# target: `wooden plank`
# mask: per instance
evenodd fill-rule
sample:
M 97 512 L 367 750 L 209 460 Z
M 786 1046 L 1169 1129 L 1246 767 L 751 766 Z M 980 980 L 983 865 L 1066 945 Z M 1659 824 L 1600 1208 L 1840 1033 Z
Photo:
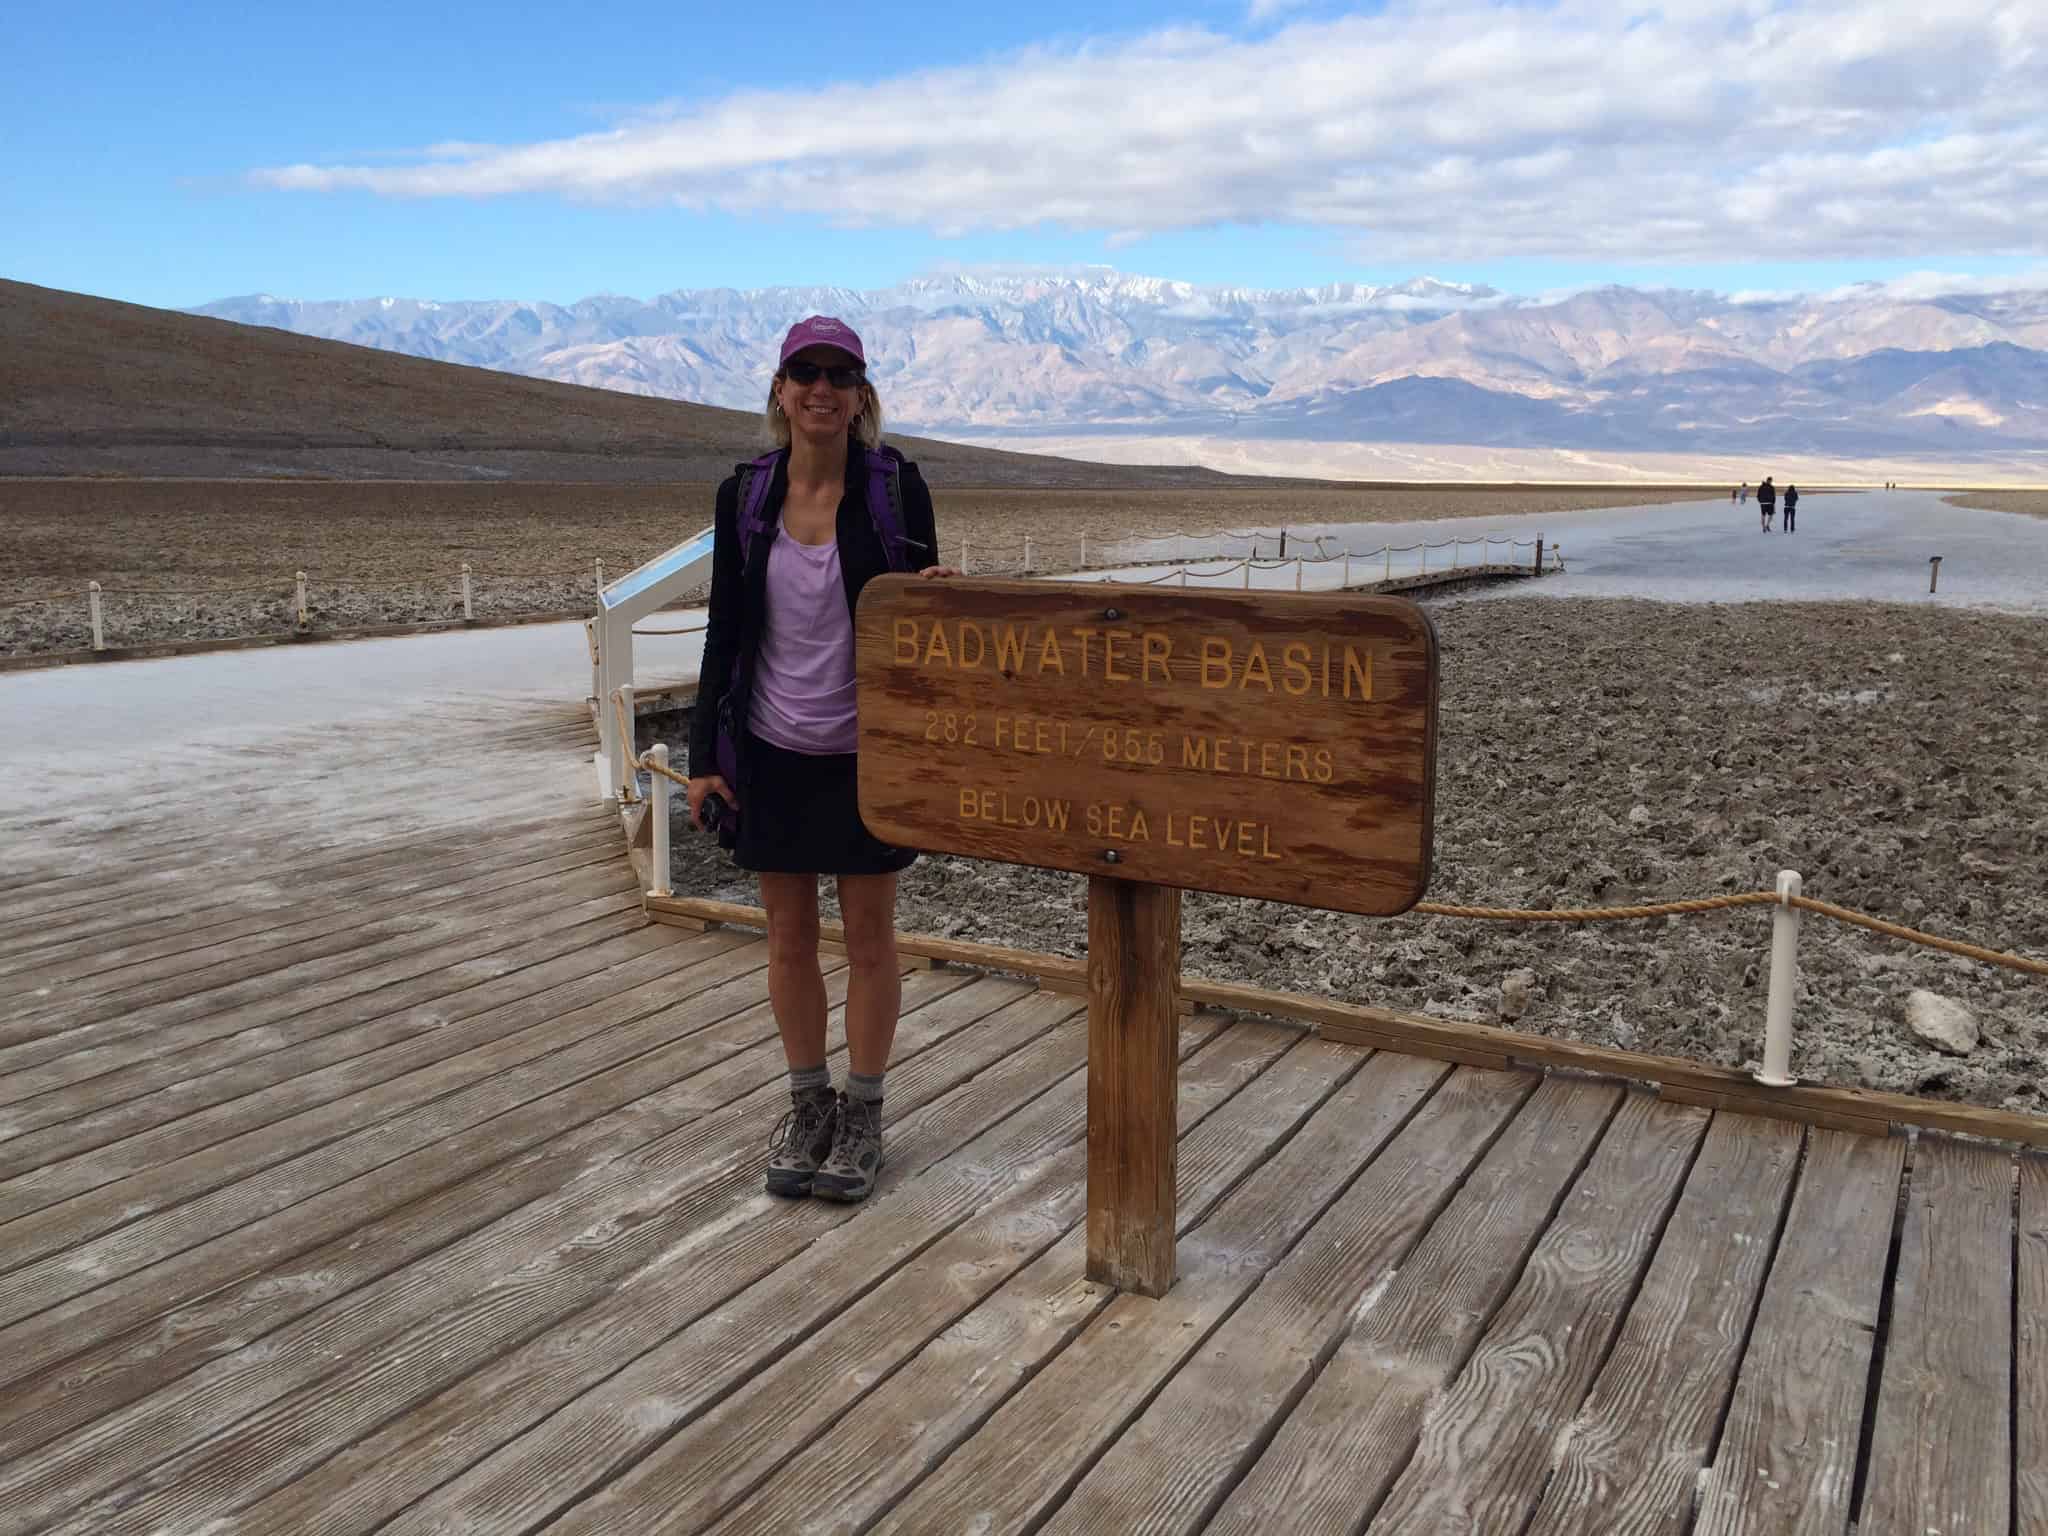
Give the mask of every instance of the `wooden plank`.
M 1630 1306 L 1705 1132 L 1709 1115 L 1632 1093 L 1612 1122 L 1594 1157 L 1528 1259 L 1517 1284 L 1450 1386 L 1426 1412 L 1415 1452 L 1370 1525 L 1375 1533 L 1404 1536 L 1461 1528 L 1478 1531 L 1518 1531 L 1534 1511 L 1551 1474 L 1556 1441 L 1578 1410 Z
M 1890 1134 L 1891 1122 L 1885 1119 L 1849 1114 L 1832 1113 L 1816 1108 L 1789 1103 L 1765 1094 L 1747 1094 L 1695 1088 L 1677 1084 L 1662 1084 L 1657 1094 L 1664 1101 L 1709 1108 L 1724 1112 L 1858 1134 L 1883 1137 Z
M 366 1529 L 406 1496 L 388 1489 L 395 1470 L 402 1484 L 441 1458 L 443 1436 L 487 1447 L 503 1437 L 507 1422 L 532 1422 L 532 1429 L 382 1528 L 398 1536 L 454 1519 L 470 1531 L 519 1530 L 654 1449 L 659 1461 L 634 1468 L 632 1492 L 564 1513 L 563 1536 L 621 1506 L 648 1511 L 629 1525 L 652 1530 L 660 1508 L 702 1505 L 695 1488 L 719 1467 L 704 1455 L 674 1449 L 699 1415 L 747 1404 L 829 1414 L 829 1401 L 866 1390 L 930 1327 L 917 1310 L 899 1315 L 880 1299 L 885 1293 L 912 1307 L 942 1306 L 959 1287 L 987 1287 L 1082 1219 L 1082 1194 L 1085 1031 L 1068 1026 L 1056 1043 L 1068 1072 L 1060 1087 L 1020 1113 L 1038 1122 L 1037 1155 L 1015 1159 L 994 1149 L 1003 1132 L 989 1132 L 850 1226 L 842 1227 L 711 1316 L 668 1338 L 624 1314 L 596 1348 L 616 1361 L 615 1329 L 655 1348 L 613 1377 L 602 1361 L 562 1370 L 559 1351 L 530 1350 L 517 1375 L 492 1370 L 486 1394 L 467 1383 L 435 1404 L 430 1418 L 343 1454 L 359 1468 L 375 1465 L 378 1487 L 361 1497 L 325 1468 L 250 1531 L 295 1531 L 305 1514 L 345 1500 L 349 1529 Z M 1211 1131 L 1192 1167 L 1212 1185 L 1256 1155 L 1264 1141 L 1247 1132 L 1236 1106 L 1267 1083 L 1259 1073 L 1292 1043 L 1275 1031 L 1229 1032 L 1192 1058 L 1184 1086 L 1194 1139 L 1228 1116 L 1236 1131 Z M 836 1362 L 803 1375 L 820 1396 L 793 1405 L 760 1379 L 790 1380 L 793 1361 L 820 1359 Z M 502 1406 L 544 1379 L 556 1386 L 509 1421 Z M 742 1454 L 767 1448 L 733 1440 L 731 1422 L 720 1416 L 716 1442 Z M 988 1172 L 1021 1168 L 1030 1176 L 987 1184 Z M 550 1414 L 566 1383 L 583 1387 L 579 1396 Z M 1190 1048 L 1218 1026 L 1207 1023 L 1183 1035 Z M 888 1353 L 869 1358 L 851 1350 L 856 1338 Z M 663 1404 L 659 1418 L 643 1411 L 649 1400 Z M 880 1274 L 881 1285 L 851 1303 Z
M 175 1119 L 155 1129 L 39 1166 L 0 1183 L 0 1243 L 17 1217 L 102 1187 L 125 1219 L 173 1203 L 197 1154 L 217 1148 L 240 1178 L 261 1167 L 261 1142 L 251 1134 L 275 1126 L 284 1146 L 297 1151 L 320 1142 L 319 1110 L 349 1100 L 337 1113 L 349 1128 L 363 1128 L 446 1091 L 445 1083 L 501 1071 L 533 1056 L 557 1051 L 638 1011 L 661 1012 L 739 975 L 766 968 L 766 945 L 717 933 L 652 948 L 651 954 L 622 953 L 601 971 L 380 1049 L 355 1052 L 327 1064 L 302 1058 L 298 1075 Z M 654 981 L 663 985 L 627 1006 L 618 1006 L 627 995 Z
M 778 1061 L 761 1087 L 627 1155 L 605 1161 L 538 1206 L 526 1208 L 211 1363 L 150 1397 L 24 1457 L 0 1459 L 0 1505 L 27 1518 L 49 1519 L 83 1499 L 105 1495 L 62 1528 L 97 1529 L 116 1505 L 125 1513 L 202 1506 L 256 1475 L 241 1449 L 244 1437 L 271 1438 L 280 1428 L 317 1461 L 354 1437 L 332 1416 L 371 1412 L 358 1431 L 467 1373 L 529 1333 L 616 1294 L 624 1277 L 653 1260 L 688 1272 L 702 1259 L 707 1283 L 720 1284 L 742 1258 L 765 1248 L 770 1269 L 809 1241 L 803 1226 L 821 1206 L 766 1201 L 760 1194 L 760 1148 L 788 1089 Z M 1014 983 L 930 974 L 909 977 L 898 1050 L 913 1054 L 891 1073 L 891 1101 L 907 1114 L 1001 1058 L 1015 1042 L 1000 1026 L 981 1033 L 979 1047 L 926 1048 L 978 1025 L 1019 992 Z M 182 1463 L 233 1467 L 225 1484 L 197 1476 L 129 1483 L 174 1453 Z M 265 1451 L 258 1456 L 271 1488 L 307 1465 Z M 360 1370 L 384 1385 L 338 1390 L 330 1375 Z M 376 1342 L 396 1335 L 409 1341 L 393 1347 L 407 1369 L 397 1373 Z M 324 1443 L 308 1434 L 315 1416 L 337 1426 L 338 1439 Z
M 224 963 L 251 956 L 276 955 L 287 946 L 330 932 L 348 931 L 374 922 L 373 912 L 387 917 L 472 903 L 480 897 L 508 901 L 511 892 L 545 881 L 552 885 L 580 871 L 611 873 L 616 851 L 589 850 L 486 875 L 413 902 L 396 893 L 373 891 L 356 902 L 316 904 L 318 910 L 296 917 L 284 912 L 250 920 L 254 931 L 239 932 L 243 925 L 229 925 L 224 933 L 238 936 L 193 935 L 189 941 L 134 946 L 134 953 L 107 949 L 104 962 L 74 963 L 20 977 L 70 1004 L 154 984 L 174 976 L 208 971 L 210 979 Z
M 218 798 L 248 789 L 249 765 L 235 760 L 210 790 L 181 777 L 161 816 L 143 814 L 147 793 L 124 783 L 122 797 L 91 823 L 91 838 L 74 839 L 80 852 L 89 840 L 94 857 L 83 870 L 72 866 L 73 849 L 53 837 L 32 844 L 56 866 L 43 879 L 11 882 L 0 900 L 0 955 L 41 947 L 43 933 L 55 931 L 66 939 L 80 935 L 62 931 L 69 914 L 127 898 L 133 906 L 152 907 L 163 893 L 230 909 L 266 897 L 289 904 L 307 892 L 351 876 L 396 870 L 414 857 L 437 861 L 456 851 L 457 838 L 444 829 L 413 829 L 383 837 L 352 836 L 346 844 L 334 844 L 333 810 L 323 807 L 265 817 L 265 833 L 311 831 L 309 838 L 293 838 L 293 858 L 250 876 L 248 845 L 224 837 L 217 826 L 191 832 L 189 812 L 194 798 Z M 553 810 L 542 816 L 513 817 L 498 830 L 506 844 L 570 835 L 586 837 L 603 825 L 579 811 Z M 104 855 L 118 843 L 125 855 L 111 873 Z M 77 808 L 67 807 L 67 823 Z
M 115 987 L 57 995 L 10 1020 L 5 1039 L 26 1042 L 0 1052 L 0 1057 L 29 1064 L 48 1057 L 49 1050 L 79 1036 L 79 1029 L 242 984 L 244 995 L 262 995 L 265 977 L 304 963 L 306 976 L 330 974 L 407 952 L 482 926 L 482 914 L 529 914 L 606 894 L 632 884 L 614 856 L 599 854 L 581 868 L 534 884 L 499 892 L 494 875 L 447 886 L 359 923 L 340 916 L 324 932 L 316 919 L 302 925 L 302 934 L 270 944 L 260 937 L 218 945 L 219 954 L 196 966 L 142 967 L 136 977 L 117 976 Z
M 166 1520 L 201 1518 L 274 1491 L 405 1409 L 423 1405 L 548 1326 L 564 1325 L 548 1346 L 518 1351 L 519 1374 L 627 1345 L 602 1343 L 630 1324 L 641 1350 L 790 1260 L 827 1228 L 849 1222 L 859 1208 L 771 1200 L 760 1194 L 759 1154 L 735 1158 L 715 1173 L 700 1166 L 686 1193 L 661 1185 L 660 1215 L 650 1216 L 646 1174 L 623 1228 L 611 1217 L 593 1237 L 586 1224 L 569 1232 L 552 1252 L 523 1248 L 494 1280 L 480 1280 L 433 1312 L 415 1313 L 376 1350 L 351 1354 L 336 1376 L 300 1382 L 231 1429 L 213 1425 L 175 1459 L 175 1477 L 157 1469 L 135 1486 L 117 1489 L 55 1529 L 88 1530 L 114 1506 Z M 1016 1085 L 1015 1068 L 987 1071 L 1013 1056 L 1018 1030 L 998 1016 L 1008 1013 L 1036 1038 L 1052 1030 L 1070 1005 L 1022 997 L 1011 983 L 986 979 L 954 994 L 955 1007 L 966 1008 L 968 996 L 1009 1001 L 939 1050 L 925 1051 L 892 1077 L 892 1102 L 905 1106 L 893 1150 L 903 1171 L 912 1175 L 980 1134 Z M 1041 1055 L 1030 1063 L 1056 1080 L 1072 1064 L 1047 1063 Z M 893 1265 L 909 1255 L 868 1251 L 869 1262 Z M 769 1101 L 786 1103 L 786 1084 L 776 1083 Z M 322 1375 L 337 1369 L 331 1360 L 312 1362 Z
M 1568 1068 L 1632 1080 L 1756 1098 L 1833 1115 L 1920 1126 L 2048 1148 L 2048 1117 L 1862 1089 L 1803 1085 L 1766 1091 L 1745 1073 L 1685 1059 L 1626 1051 L 1473 1023 L 1438 1019 L 1312 996 L 1183 977 L 1182 992 L 1202 1005 L 1261 1015 L 1315 1021 L 1325 1037 L 1409 1051 L 1408 1040 L 1504 1054 L 1514 1062 L 1548 1068 Z
M 1344 1180 L 1353 1164 L 1390 1136 L 1441 1076 L 1441 1069 L 1380 1064 L 1360 1074 L 1358 1060 L 1264 1027 L 1288 1054 L 1188 1136 L 1182 1151 L 1183 1215 L 1206 1230 L 1221 1225 L 1242 1248 L 1242 1263 L 1224 1268 L 1236 1286 L 1248 1285 L 1255 1254 L 1285 1243 Z M 573 1512 L 568 1536 L 655 1509 L 653 1529 L 668 1533 L 700 1530 L 750 1492 L 758 1501 L 732 1514 L 729 1529 L 800 1529 L 828 1511 L 844 1522 L 850 1514 L 829 1485 L 844 1477 L 843 1468 L 792 1481 L 784 1469 L 810 1460 L 809 1440 L 846 1409 L 855 1393 L 838 1389 L 826 1405 L 809 1402 L 793 1363 L 778 1363 L 745 1400 L 726 1404 L 659 1451 L 660 1468 L 634 1471 L 627 1482 Z M 908 1274 L 893 1289 L 908 1326 L 890 1334 L 889 1313 L 878 1294 L 862 1302 L 857 1322 L 867 1344 L 893 1366 L 952 1326 L 986 1339 L 977 1306 L 1008 1274 L 956 1284 Z M 987 1306 L 1001 1312 L 1028 1297 L 1088 1295 L 1093 1321 L 1082 1340 L 1106 1333 L 1136 1359 L 1141 1351 L 1101 1314 L 1152 1320 L 1157 1308 L 1139 1297 L 1119 1298 L 1075 1278 L 1086 1251 L 1086 1228 L 1050 1246 Z M 818 1378 L 847 1377 L 860 1356 L 846 1353 L 837 1322 L 803 1352 Z M 1001 1229 L 976 1222 L 943 1245 L 950 1267 L 969 1276 Z M 972 1393 L 984 1376 L 1013 1384 L 1022 1361 L 991 1350 L 952 1380 Z M 855 1410 L 861 1417 L 919 1409 L 894 1390 L 884 1402 L 870 1399 Z M 1159 1333 L 1180 1348 L 1193 1349 L 1183 1319 Z M 1079 1190 L 1072 1190 L 1063 1209 L 1079 1214 Z M 1066 1334 L 1081 1325 L 1069 1300 Z M 1179 1301 L 1191 1281 L 1184 1281 L 1165 1305 Z M 952 1406 L 938 1396 L 930 1404 L 941 1413 Z M 970 1512 L 958 1512 L 959 1528 L 969 1528 Z
M 962 1515 L 987 1517 L 993 1530 L 1013 1528 L 1025 1508 L 1055 1501 L 1069 1465 L 1107 1448 L 1044 1529 L 1166 1531 L 1197 1526 L 1239 1467 L 1246 1434 L 1284 1409 L 1290 1380 L 1305 1382 L 1317 1365 L 1315 1336 L 1340 1329 L 1360 1298 L 1394 1269 L 1469 1168 L 1534 1087 L 1533 1078 L 1463 1072 L 1445 1079 L 1442 1065 L 1388 1055 L 1370 1061 L 1351 1085 L 1361 1131 L 1329 1156 L 1336 1169 L 1365 1168 L 1261 1280 L 1264 1256 L 1215 1218 L 1189 1238 L 1187 1273 L 1174 1293 L 1155 1308 L 1120 1299 L 1101 1316 L 1050 1289 L 1058 1274 L 1011 1287 L 934 1343 L 867 1411 L 852 1418 L 721 1529 L 797 1526 L 813 1510 L 848 1508 L 863 1521 L 879 1513 L 955 1442 L 965 1440 L 939 1475 L 958 1478 L 972 1464 L 1035 1488 L 1021 1497 L 974 1491 Z M 1059 1416 L 1091 1360 L 1104 1387 L 1081 1386 L 1084 1400 L 1108 1389 L 1116 1400 L 1079 1409 L 1079 1423 L 1053 1428 L 1056 1458 L 1042 1476 L 1025 1464 L 1023 1443 L 1011 1441 L 1013 1461 L 999 1461 L 1002 1442 L 1046 1413 Z M 942 1493 L 919 1490 L 892 1518 L 910 1530 L 939 1509 Z M 995 1400 L 1023 1388 L 983 1432 L 968 1440 Z M 1214 1332 L 1204 1328 L 1253 1285 L 1250 1296 Z M 1403 1125 L 1401 1115 L 1432 1082 L 1442 1085 Z M 1163 1389 L 1118 1437 L 1117 1430 L 1164 1381 Z M 1239 1223 L 1257 1221 L 1233 1195 Z
M 2015 1380 L 2015 1532 L 2048 1531 L 2048 1160 L 2030 1156 L 2020 1159 L 2016 1316 L 2018 1328 Z
M 1779 1222 L 1793 1184 L 1803 1137 L 1785 1124 L 1717 1115 L 1610 1357 L 1558 1450 L 1554 1473 L 1527 1536 L 1605 1536 L 1614 1532 L 1681 1536 L 1692 1516 L 1700 1470 L 1708 1463 L 1756 1303 L 1771 1263 Z
M 273 932 L 309 917 L 430 891 L 467 876 L 494 872 L 505 886 L 587 862 L 577 855 L 601 856 L 610 845 L 584 830 L 571 835 L 555 833 L 544 843 L 467 850 L 423 848 L 412 860 L 389 854 L 389 866 L 335 879 L 294 900 L 281 897 L 271 886 L 257 886 L 249 899 L 230 903 L 209 902 L 199 909 L 173 905 L 157 918 L 137 913 L 130 902 L 87 936 L 53 941 L 0 959 L 0 988 L 28 989 L 68 978 L 91 976 L 232 939 Z
M 681 915 L 647 906 L 645 909 L 649 918 L 657 923 L 693 932 L 703 932 L 718 925 L 703 919 Z
M 2008 1154 L 1927 1137 L 1915 1149 L 1870 1447 L 1858 1536 L 1919 1536 L 1930 1530 L 1946 1533 L 2006 1531 L 2011 1520 L 2012 1220 L 2013 1161 Z
M 1218 1532 L 1265 1532 L 1280 1523 L 1298 1530 L 1355 1529 L 1379 1503 L 1413 1452 L 1429 1402 L 1448 1384 L 1598 1141 L 1623 1096 L 1614 1085 L 1559 1078 L 1544 1081 L 1497 1140 L 1470 1149 L 1485 1156 L 1385 1284 L 1357 1301 L 1351 1329 L 1289 1412 L 1286 1399 L 1272 1407 L 1287 1414 L 1263 1451 L 1228 1495 L 1207 1530 Z
M 97 1419 L 254 1339 L 449 1246 L 527 1204 L 548 1199 L 597 1165 L 661 1138 L 780 1079 L 784 1069 L 772 1014 L 766 998 L 675 1049 L 652 1052 L 533 1105 L 512 1124 L 488 1123 L 171 1260 L 0 1332 L 8 1350 L 0 1374 L 17 1378 L 0 1397 L 0 1451 L 12 1456 Z M 829 1007 L 843 1006 L 848 976 L 842 969 L 825 976 Z M 734 1053 L 720 1060 L 701 1049 L 715 1042 Z M 74 1354 L 80 1337 L 97 1341 Z
M 1199 1529 L 1335 1349 L 1361 1306 L 1408 1259 L 1406 1255 L 1537 1083 L 1529 1076 L 1459 1070 L 1219 1328 L 1107 1450 L 1046 1525 L 1047 1532 L 1192 1532 Z M 1375 1057 L 1373 1067 L 1411 1071 L 1424 1065 L 1406 1057 Z
M 422 1068 L 8 1221 L 0 1229 L 13 1267 L 0 1274 L 0 1325 L 180 1251 L 550 1093 L 665 1043 L 675 1032 L 668 1013 L 673 985 L 663 983 L 622 992 Z M 762 958 L 753 945 L 706 957 L 695 967 L 707 989 L 760 970 Z
M 1158 1298 L 1174 1284 L 1176 1241 L 1175 1199 L 1177 1023 L 1174 1003 L 1180 956 L 1180 892 L 1099 875 L 1089 881 L 1089 982 L 1087 1278 Z
M 305 963 L 124 1014 L 0 1052 L 34 1058 L 0 1066 L 0 1102 L 14 1102 L 213 1039 L 272 1024 L 337 1002 L 386 992 L 393 984 L 428 978 L 452 965 L 502 947 L 508 935 L 557 931 L 638 908 L 629 880 L 619 879 L 612 891 L 593 897 L 541 896 L 465 926 L 455 920 L 422 925 L 388 944 Z M 378 996 L 368 1006 L 381 1013 L 389 998 Z
M 235 911 L 257 900 L 289 905 L 344 878 L 402 869 L 412 858 L 442 864 L 477 842 L 474 830 L 410 827 L 395 835 L 368 836 L 377 819 L 374 801 L 352 820 L 327 803 L 299 812 L 268 803 L 260 821 L 226 829 L 207 821 L 205 830 L 190 834 L 196 801 L 249 798 L 249 764 L 237 760 L 210 795 L 183 780 L 158 816 L 139 814 L 136 792 L 129 793 L 89 822 L 93 830 L 89 867 L 45 886 L 35 899 L 11 902 L 0 896 L 0 954 L 8 955 L 123 927 L 139 912 Z M 509 808 L 492 840 L 511 846 L 568 837 L 586 839 L 605 825 L 581 811 L 522 816 Z M 444 767 L 383 786 L 387 799 L 404 801 L 413 791 L 431 792 Z M 54 858 L 69 859 L 69 850 L 55 843 L 43 845 Z M 110 874 L 107 855 L 118 847 L 125 855 Z M 81 808 L 67 805 L 67 815 L 77 818 Z
M 295 1057 L 279 1052 L 305 1051 L 309 1061 L 331 1050 L 339 1060 L 360 1039 L 375 1045 L 433 1028 L 530 991 L 521 974 L 531 968 L 558 982 L 602 967 L 610 946 L 647 928 L 628 905 L 598 918 L 570 926 L 522 925 L 494 931 L 489 952 L 470 955 L 382 989 L 251 1028 L 184 1045 L 167 1040 L 165 1051 L 0 1109 L 0 1137 L 94 1135 L 104 1125 L 122 1132 L 142 1129 L 218 1101 L 207 1095 L 243 1079 L 224 1075 L 232 1067 L 256 1087 L 294 1075 Z M 14 1141 L 0 1141 L 0 1166 L 19 1172 Z M 314 1044 L 331 1035 L 341 1036 L 331 1047 Z
M 1702 1480 L 1695 1529 L 1701 1536 L 1816 1536 L 1848 1529 L 1867 1380 L 1906 1143 L 1823 1131 L 1809 1132 L 1804 1160 L 1712 1467 Z

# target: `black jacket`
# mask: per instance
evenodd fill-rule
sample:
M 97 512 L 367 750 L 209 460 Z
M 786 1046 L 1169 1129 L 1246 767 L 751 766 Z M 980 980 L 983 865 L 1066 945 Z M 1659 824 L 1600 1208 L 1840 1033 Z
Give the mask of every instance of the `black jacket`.
M 738 474 L 723 480 L 716 494 L 713 570 L 706 635 L 689 743 L 689 776 L 717 773 L 716 746 L 718 708 L 731 683 L 735 657 L 746 657 L 749 675 L 761 642 L 768 554 L 780 531 L 780 511 L 787 492 L 786 458 L 778 462 L 768 495 L 764 535 L 755 541 L 742 571 L 738 530 Z M 854 613 L 860 592 L 873 577 L 889 571 L 887 557 L 867 509 L 867 452 L 857 444 L 849 446 L 844 491 L 837 513 L 836 533 L 849 613 Z M 915 464 L 905 460 L 900 471 L 903 526 L 913 570 L 937 562 L 937 538 L 932 497 Z M 736 698 L 735 719 L 746 721 L 751 699 Z

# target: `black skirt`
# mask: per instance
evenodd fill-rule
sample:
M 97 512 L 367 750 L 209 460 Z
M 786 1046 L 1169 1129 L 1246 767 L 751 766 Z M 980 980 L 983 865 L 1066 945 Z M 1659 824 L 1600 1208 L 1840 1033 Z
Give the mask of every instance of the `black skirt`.
M 748 732 L 744 743 L 739 834 L 733 856 L 739 866 L 750 871 L 855 875 L 893 873 L 908 867 L 916 857 L 915 851 L 893 847 L 873 837 L 859 818 L 857 799 L 857 753 L 817 755 L 789 751 Z

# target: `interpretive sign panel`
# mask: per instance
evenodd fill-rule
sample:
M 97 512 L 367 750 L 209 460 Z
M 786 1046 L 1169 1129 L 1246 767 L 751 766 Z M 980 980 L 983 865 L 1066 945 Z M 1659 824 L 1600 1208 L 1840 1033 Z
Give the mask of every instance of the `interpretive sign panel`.
M 866 587 L 856 615 L 860 812 L 873 834 L 896 845 L 1373 915 L 1400 913 L 1422 898 L 1430 875 L 1437 684 L 1436 636 L 1425 612 L 1405 599 L 1356 595 L 1194 590 L 1175 587 L 883 576 Z

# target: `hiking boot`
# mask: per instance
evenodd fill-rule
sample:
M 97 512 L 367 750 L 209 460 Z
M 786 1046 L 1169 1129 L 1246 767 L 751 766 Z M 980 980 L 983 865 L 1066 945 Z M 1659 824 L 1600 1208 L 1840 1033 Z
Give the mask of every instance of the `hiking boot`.
M 838 1122 L 831 1150 L 816 1174 L 812 1192 L 823 1199 L 855 1203 L 868 1197 L 884 1163 L 881 1126 L 881 1102 L 856 1100 L 839 1095 Z
M 778 1124 L 772 1138 L 766 1174 L 766 1191 L 772 1195 L 798 1199 L 811 1193 L 819 1169 L 835 1146 L 839 1101 L 829 1088 L 792 1095 L 792 1106 Z

